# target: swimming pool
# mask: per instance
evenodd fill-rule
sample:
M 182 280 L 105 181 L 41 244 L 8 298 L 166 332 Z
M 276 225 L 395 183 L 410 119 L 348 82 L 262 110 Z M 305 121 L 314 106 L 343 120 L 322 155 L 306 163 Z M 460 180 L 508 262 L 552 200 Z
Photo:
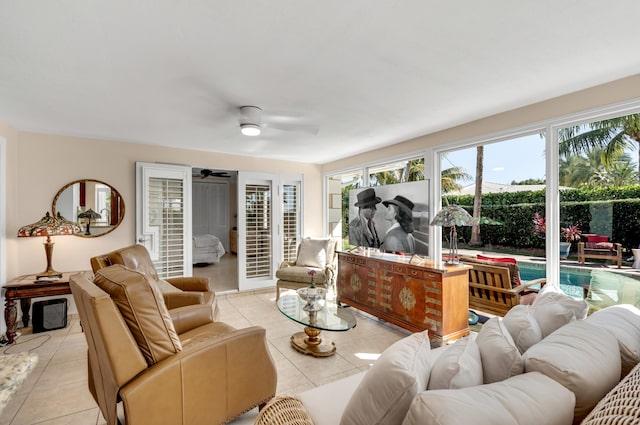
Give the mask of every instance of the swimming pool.
M 566 294 L 576 298 L 582 299 L 584 295 L 583 290 L 584 286 L 589 286 L 591 278 L 591 272 L 574 268 L 560 266 L 560 288 Z M 528 281 L 540 278 L 546 277 L 545 264 L 538 264 L 518 262 L 518 266 L 520 271 L 520 276 L 522 281 Z

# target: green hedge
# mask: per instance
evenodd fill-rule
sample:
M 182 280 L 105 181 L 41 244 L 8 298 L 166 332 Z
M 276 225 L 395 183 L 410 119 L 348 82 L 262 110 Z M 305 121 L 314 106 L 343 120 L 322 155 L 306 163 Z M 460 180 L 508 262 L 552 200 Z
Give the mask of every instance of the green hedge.
M 575 189 L 565 189 L 560 191 L 561 209 L 560 207 L 561 227 L 576 224 L 583 233 L 592 233 L 610 235 L 612 241 L 621 243 L 627 249 L 636 248 L 640 243 L 640 185 L 615 188 Z M 482 243 L 486 244 L 520 248 L 544 248 L 544 237 L 533 232 L 533 216 L 537 212 L 545 216 L 545 190 L 507 193 L 496 193 L 484 194 L 482 200 L 482 216 L 501 221 L 503 225 L 480 225 Z M 460 205 L 472 214 L 474 195 L 449 195 L 443 197 L 443 203 Z M 458 233 L 462 242 L 470 240 L 471 227 L 461 227 Z M 448 232 L 443 232 L 443 238 L 448 237 Z

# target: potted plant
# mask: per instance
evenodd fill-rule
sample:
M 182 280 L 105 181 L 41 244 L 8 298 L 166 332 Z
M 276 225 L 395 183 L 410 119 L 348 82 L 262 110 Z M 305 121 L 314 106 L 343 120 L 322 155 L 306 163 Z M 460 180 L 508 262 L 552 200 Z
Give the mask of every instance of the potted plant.
M 564 242 L 560 242 L 560 259 L 567 259 L 569 255 L 571 248 L 572 242 L 580 240 L 581 230 L 575 225 L 571 225 L 567 227 L 561 228 L 561 238 L 564 239 Z
M 569 225 L 571 226 L 561 228 L 560 257 L 560 259 L 567 259 L 571 249 L 572 242 L 580 240 L 581 232 L 577 225 Z M 538 213 L 536 212 L 533 219 L 534 229 L 534 233 L 543 235 L 546 234 L 546 219 Z

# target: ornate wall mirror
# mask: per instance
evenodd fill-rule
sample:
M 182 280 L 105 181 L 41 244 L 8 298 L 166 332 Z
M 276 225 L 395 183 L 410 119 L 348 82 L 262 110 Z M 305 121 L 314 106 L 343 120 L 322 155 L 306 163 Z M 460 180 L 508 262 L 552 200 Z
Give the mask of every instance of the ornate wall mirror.
M 71 182 L 60 189 L 53 199 L 52 210 L 54 216 L 60 213 L 65 219 L 77 222 L 80 226 L 82 231 L 76 236 L 87 237 L 96 237 L 110 233 L 122 222 L 125 211 L 124 199 L 115 188 L 105 182 L 89 179 Z

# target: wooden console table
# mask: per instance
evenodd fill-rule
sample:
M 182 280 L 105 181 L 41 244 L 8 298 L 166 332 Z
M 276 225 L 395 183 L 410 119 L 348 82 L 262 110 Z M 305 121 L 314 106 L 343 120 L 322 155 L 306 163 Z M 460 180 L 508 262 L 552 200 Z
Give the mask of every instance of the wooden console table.
M 428 330 L 429 336 L 438 346 L 469 334 L 468 321 L 469 296 L 468 281 L 468 270 L 472 267 L 465 265 L 449 266 L 442 262 L 435 263 L 429 260 L 390 254 L 373 254 L 369 256 L 351 253 L 339 252 L 338 257 L 338 301 L 349 305 L 413 332 Z
M 36 275 L 27 275 L 18 277 L 12 280 L 3 287 L 5 290 L 5 309 L 4 316 L 7 329 L 6 336 L 10 344 L 14 343 L 17 327 L 17 315 L 16 300 L 20 300 L 23 326 L 28 327 L 30 316 L 31 299 L 40 297 L 71 294 L 69 283 L 69 276 L 77 272 L 65 272 L 59 280 L 40 283 L 33 283 L 36 279 Z

